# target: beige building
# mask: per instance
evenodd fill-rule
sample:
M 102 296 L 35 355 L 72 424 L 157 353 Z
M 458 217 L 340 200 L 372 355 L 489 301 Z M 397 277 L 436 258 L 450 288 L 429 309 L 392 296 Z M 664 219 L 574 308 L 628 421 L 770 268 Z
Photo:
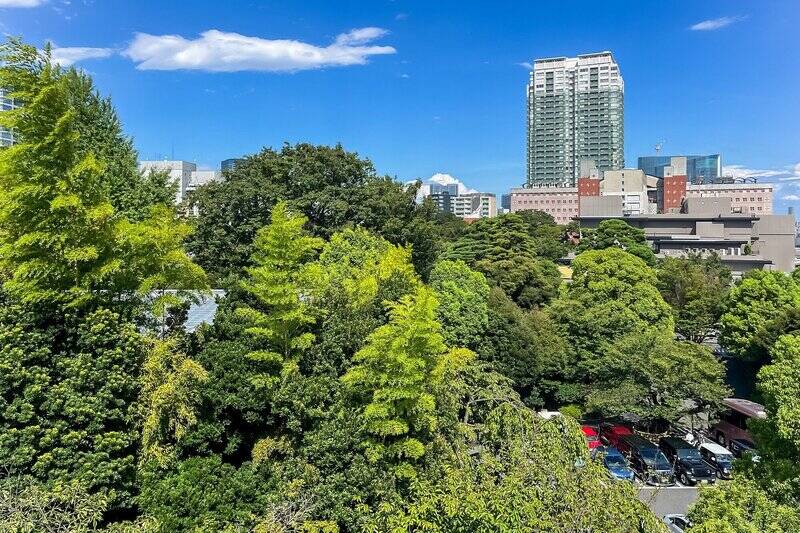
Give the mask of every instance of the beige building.
M 640 169 L 621 169 L 605 171 L 600 186 L 600 197 L 619 197 L 624 215 L 638 215 L 655 214 L 657 209 L 656 203 L 650 199 L 655 200 L 655 192 L 659 178 L 647 175 Z
M 511 212 L 530 210 L 542 211 L 551 215 L 557 224 L 566 224 L 579 215 L 578 187 L 534 187 L 530 188 L 511 188 L 511 203 L 510 208 Z
M 450 197 L 450 209 L 453 214 L 466 220 L 489 217 L 495 217 L 497 214 L 497 208 L 496 195 L 489 193 L 469 193 Z
M 153 171 L 158 172 L 166 172 L 171 180 L 177 185 L 175 203 L 180 204 L 186 197 L 188 193 L 200 186 L 213 181 L 219 181 L 223 179 L 221 172 L 214 170 L 198 170 L 196 164 L 191 162 L 176 160 L 172 161 L 168 160 L 139 161 L 139 172 L 146 173 Z
M 687 185 L 686 198 L 731 198 L 731 213 L 737 213 L 763 215 L 773 214 L 773 184 L 767 183 L 717 183 L 709 184 Z

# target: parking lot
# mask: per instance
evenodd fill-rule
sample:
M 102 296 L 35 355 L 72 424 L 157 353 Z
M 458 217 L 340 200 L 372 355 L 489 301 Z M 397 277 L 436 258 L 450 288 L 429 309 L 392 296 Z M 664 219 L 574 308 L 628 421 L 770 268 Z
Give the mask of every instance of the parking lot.
M 690 505 L 696 501 L 698 496 L 698 487 L 692 487 L 677 486 L 671 487 L 655 487 L 643 486 L 638 489 L 638 495 L 640 500 L 648 505 L 655 515 L 660 518 L 668 514 L 686 514 Z

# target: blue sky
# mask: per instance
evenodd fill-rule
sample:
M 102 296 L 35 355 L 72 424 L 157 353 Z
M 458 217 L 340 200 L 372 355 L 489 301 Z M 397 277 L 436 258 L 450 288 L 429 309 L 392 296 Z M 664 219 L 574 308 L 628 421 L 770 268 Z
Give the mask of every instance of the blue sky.
M 524 181 L 526 64 L 534 58 L 612 50 L 625 80 L 625 153 L 627 166 L 635 166 L 637 156 L 652 154 L 654 145 L 664 139 L 664 153 L 722 153 L 725 165 L 738 165 L 738 172 L 759 174 L 778 184 L 776 213 L 792 204 L 800 206 L 800 113 L 800 4 L 797 0 L 748 2 L 726 1 L 482 2 L 458 1 L 244 1 L 0 0 L 0 29 L 38 45 L 52 40 L 63 62 L 74 61 L 92 74 L 101 92 L 112 95 L 127 132 L 133 136 L 142 158 L 175 156 L 214 169 L 222 159 L 289 142 L 337 143 L 372 159 L 378 170 L 404 181 L 441 172 L 454 175 L 473 188 L 500 193 Z

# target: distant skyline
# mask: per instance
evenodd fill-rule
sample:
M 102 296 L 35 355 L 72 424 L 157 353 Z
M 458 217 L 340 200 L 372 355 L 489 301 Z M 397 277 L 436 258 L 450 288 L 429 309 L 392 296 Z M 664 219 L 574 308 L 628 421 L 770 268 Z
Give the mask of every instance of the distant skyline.
M 377 169 L 403 182 L 440 173 L 454 176 L 471 188 L 501 194 L 525 180 L 525 90 L 531 61 L 536 57 L 563 56 L 610 50 L 625 76 L 625 162 L 635 168 L 638 156 L 653 155 L 655 145 L 663 141 L 662 155 L 721 153 L 726 171 L 776 182 L 775 213 L 785 212 L 787 205 L 800 206 L 800 105 L 800 44 L 794 36 L 800 23 L 800 1 L 571 2 L 569 6 L 534 2 L 412 2 L 408 1 L 346 2 L 195 1 L 190 4 L 113 0 L 0 0 L 0 29 L 36 45 L 54 42 L 54 56 L 63 64 L 75 64 L 91 73 L 101 93 L 112 95 L 127 133 L 132 136 L 143 160 L 175 156 L 214 169 L 223 160 L 287 142 L 338 143 L 373 160 Z

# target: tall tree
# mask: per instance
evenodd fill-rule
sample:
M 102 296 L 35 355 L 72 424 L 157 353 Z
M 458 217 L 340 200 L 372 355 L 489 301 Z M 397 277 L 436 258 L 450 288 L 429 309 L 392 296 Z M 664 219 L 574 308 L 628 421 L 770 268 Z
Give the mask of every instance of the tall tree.
M 120 269 L 120 260 L 114 256 L 114 230 L 113 208 L 107 198 L 101 180 L 104 164 L 91 153 L 80 153 L 77 142 L 79 136 L 76 111 L 72 103 L 69 79 L 43 54 L 12 39 L 0 48 L 0 85 L 6 88 L 11 96 L 23 103 L 21 107 L 0 114 L 0 125 L 16 132 L 20 142 L 0 152 L 0 269 L 11 273 L 5 287 L 17 297 L 31 302 L 52 301 L 85 302 L 92 291 L 108 287 L 109 277 Z
M 731 281 L 731 273 L 716 256 L 705 258 L 698 255 L 685 258 L 664 258 L 657 269 L 657 285 L 662 296 L 672 308 L 676 332 L 692 342 L 702 343 L 717 326 L 720 317 L 724 311 L 724 303 Z
M 304 229 L 307 220 L 304 216 L 292 214 L 285 202 L 279 202 L 272 211 L 270 224 L 258 232 L 253 257 L 254 266 L 247 269 L 251 278 L 243 283 L 244 290 L 255 299 L 257 305 L 240 307 L 236 312 L 250 324 L 246 332 L 257 338 L 264 347 L 249 354 L 250 358 L 273 370 L 257 378 L 262 387 L 272 388 L 282 373 L 295 371 L 300 353 L 309 348 L 315 339 L 309 328 L 316 321 L 301 284 L 305 264 L 321 248 L 323 240 L 307 235 Z
M 442 261 L 435 265 L 430 277 L 431 288 L 435 291 L 439 305 L 436 315 L 443 327 L 444 341 L 451 346 L 461 346 L 474 349 L 486 330 L 488 323 L 488 306 L 489 286 L 484 275 L 471 269 L 462 261 Z
M 437 427 L 437 407 L 435 389 L 450 368 L 460 366 L 472 357 L 473 353 L 465 349 L 448 349 L 443 340 L 440 326 L 435 317 L 437 302 L 431 290 L 422 286 L 413 296 L 404 297 L 399 303 L 391 305 L 391 317 L 389 323 L 376 329 L 369 337 L 366 346 L 354 356 L 355 365 L 341 379 L 362 408 L 360 412 L 367 432 L 371 437 L 366 444 L 366 455 L 371 462 L 387 462 L 399 478 L 414 478 L 417 473 L 414 465 L 423 455 Z
M 720 319 L 720 344 L 735 356 L 756 361 L 763 361 L 767 360 L 769 346 L 764 346 L 760 335 L 771 328 L 773 321 L 780 320 L 789 309 L 800 307 L 800 289 L 791 276 L 775 271 L 754 270 L 745 275 L 730 291 L 726 303 L 726 311 Z M 782 333 L 776 331 L 772 334 L 776 336 Z
M 415 200 L 416 189 L 377 174 L 371 161 L 341 147 L 316 146 L 302 143 L 295 145 L 284 145 L 279 151 L 268 148 L 244 159 L 227 175 L 225 181 L 200 187 L 189 200 L 200 209 L 195 231 L 187 246 L 198 262 L 218 281 L 230 276 L 241 276 L 243 269 L 251 264 L 252 248 L 256 232 L 269 223 L 270 209 L 280 200 L 286 200 L 294 210 L 308 217 L 308 228 L 315 236 L 328 237 L 347 226 L 360 226 L 373 231 L 395 244 L 413 244 L 414 265 L 422 275 L 427 275 L 442 246 L 438 228 L 439 215 L 432 206 L 418 205 Z

